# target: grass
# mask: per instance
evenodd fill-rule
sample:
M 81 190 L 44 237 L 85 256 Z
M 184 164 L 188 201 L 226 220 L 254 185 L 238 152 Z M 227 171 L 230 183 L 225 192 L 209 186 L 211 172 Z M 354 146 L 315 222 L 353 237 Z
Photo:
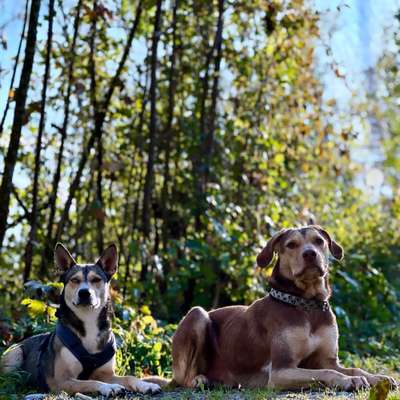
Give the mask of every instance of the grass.
M 371 397 L 370 391 L 366 390 L 355 393 L 337 392 L 331 389 L 324 389 L 308 391 L 288 392 L 281 392 L 268 389 L 260 389 L 232 390 L 221 387 L 210 390 L 206 389 L 194 391 L 186 389 L 167 389 L 161 394 L 153 396 L 149 396 L 137 394 L 129 394 L 117 397 L 118 400 L 147 400 L 151 399 L 174 400 L 264 400 L 275 399 L 290 400 L 294 399 L 299 400 L 327 400 L 331 399 L 340 400 L 348 399 L 363 400 L 382 400 L 375 397 Z M 363 368 L 371 372 L 388 374 L 400 381 L 400 358 L 382 359 L 371 357 L 362 358 L 352 355 L 347 355 L 345 364 Z M 14 372 L 14 373 L 0 375 L 0 400 L 19 400 L 24 398 L 25 394 L 36 392 L 27 386 L 27 374 L 22 372 Z M 76 396 L 71 396 L 64 393 L 56 395 L 47 395 L 44 400 L 84 400 Z M 400 400 L 400 390 L 389 392 L 388 400 Z M 101 396 L 92 396 L 90 397 L 98 400 L 105 399 Z

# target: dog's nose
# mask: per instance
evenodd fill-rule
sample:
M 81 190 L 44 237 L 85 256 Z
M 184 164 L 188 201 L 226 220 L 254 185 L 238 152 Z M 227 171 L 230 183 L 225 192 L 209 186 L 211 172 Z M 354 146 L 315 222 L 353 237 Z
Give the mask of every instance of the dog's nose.
M 302 253 L 303 257 L 306 261 L 313 260 L 316 258 L 317 254 L 314 250 L 310 249 L 306 250 Z
M 88 300 L 90 297 L 90 293 L 88 289 L 80 289 L 78 293 L 79 299 L 82 300 Z

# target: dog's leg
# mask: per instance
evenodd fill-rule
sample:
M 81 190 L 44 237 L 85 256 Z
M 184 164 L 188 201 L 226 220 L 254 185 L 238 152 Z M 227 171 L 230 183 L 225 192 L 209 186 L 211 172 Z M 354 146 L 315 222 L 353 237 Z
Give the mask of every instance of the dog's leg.
M 128 390 L 143 393 L 158 393 L 161 389 L 159 385 L 154 383 L 148 382 L 132 376 L 119 376 L 115 374 L 115 358 L 112 358 L 110 361 L 94 371 L 90 377 L 92 379 L 96 379 L 100 381 L 109 383 L 110 384 L 116 384 L 117 386 L 121 386 Z
M 157 393 L 161 391 L 160 385 L 154 383 L 148 382 L 132 376 L 120 376 L 114 375 L 112 376 L 103 376 L 104 381 L 116 384 L 121 385 L 127 389 L 133 391 L 143 393 Z
M 332 369 L 319 369 L 289 368 L 282 368 L 280 369 L 272 369 L 268 384 L 269 387 L 283 389 L 297 389 L 310 387 L 312 384 L 319 383 L 332 387 L 337 387 L 344 390 L 357 390 L 369 387 L 369 383 L 365 377 L 359 376 L 350 377 Z
M 399 387 L 397 381 L 393 378 L 389 376 L 378 374 L 372 374 L 362 369 L 358 368 L 348 368 L 342 367 L 337 361 L 332 365 L 332 369 L 333 369 L 345 375 L 350 376 L 362 376 L 366 378 L 370 385 L 375 385 L 380 381 L 385 380 L 389 381 L 393 388 Z
M 66 380 L 55 385 L 50 384 L 50 390 L 63 391 L 74 394 L 79 392 L 82 393 L 93 393 L 97 392 L 104 396 L 116 395 L 116 394 L 124 392 L 125 387 L 119 384 L 115 383 L 107 383 L 99 381 L 93 380 L 82 380 L 70 378 Z
M 193 307 L 180 323 L 173 337 L 172 346 L 172 356 L 173 360 L 172 365 L 174 380 L 178 385 L 189 387 L 196 387 L 202 385 L 206 385 L 208 382 L 205 375 L 207 371 L 207 352 L 210 351 L 207 347 L 207 330 L 210 329 L 211 321 L 207 312 L 202 307 Z

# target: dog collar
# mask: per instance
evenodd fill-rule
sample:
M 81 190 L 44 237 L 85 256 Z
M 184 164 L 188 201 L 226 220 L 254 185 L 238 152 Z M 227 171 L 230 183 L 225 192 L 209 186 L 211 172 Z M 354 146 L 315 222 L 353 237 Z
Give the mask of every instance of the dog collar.
M 324 301 L 313 299 L 306 299 L 293 295 L 271 288 L 269 293 L 273 298 L 285 303 L 292 305 L 299 308 L 302 308 L 307 311 L 314 310 L 321 310 L 325 312 L 329 309 L 329 301 Z

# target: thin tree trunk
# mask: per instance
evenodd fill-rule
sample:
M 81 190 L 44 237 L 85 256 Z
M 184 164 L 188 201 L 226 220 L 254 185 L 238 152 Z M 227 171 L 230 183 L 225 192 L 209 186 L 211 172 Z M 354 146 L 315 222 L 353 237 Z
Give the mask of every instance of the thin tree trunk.
M 98 215 L 96 216 L 97 226 L 97 236 L 96 241 L 99 254 L 102 254 L 104 246 L 104 225 L 105 209 L 103 196 L 102 191 L 102 180 L 103 158 L 103 145 L 101 136 L 98 140 L 97 151 L 97 166 L 96 199 L 100 208 Z
M 2 248 L 7 226 L 7 221 L 9 213 L 10 196 L 14 171 L 17 160 L 18 151 L 20 142 L 22 128 L 25 117 L 25 109 L 30 80 L 34 58 L 36 46 L 38 19 L 40 10 L 41 0 L 32 0 L 26 44 L 25 53 L 25 57 L 21 74 L 20 83 L 15 95 L 15 107 L 14 116 L 9 145 L 4 162 L 4 169 L 2 182 L 0 188 L 0 249 Z
M 218 98 L 219 88 L 220 66 L 222 58 L 222 38 L 223 26 L 224 0 L 219 0 L 218 5 L 218 16 L 217 29 L 213 48 L 216 49 L 215 62 L 214 60 L 213 83 L 211 94 L 211 106 L 208 119 L 208 128 L 207 135 L 204 142 L 204 151 L 201 153 L 205 155 L 205 164 L 203 182 L 203 186 L 205 189 L 209 178 L 211 161 L 213 152 L 216 111 Z
M 212 142 L 214 135 L 214 125 L 216 105 L 220 64 L 222 53 L 223 8 L 224 4 L 224 0 L 219 0 L 218 5 L 219 12 L 218 17 L 216 31 L 213 44 L 207 54 L 204 68 L 205 72 L 203 80 L 203 89 L 200 104 L 200 132 L 199 149 L 194 158 L 195 192 L 196 200 L 198 204 L 195 210 L 195 223 L 196 229 L 202 229 L 201 216 L 205 208 L 205 198 L 206 182 L 209 172 L 209 163 L 212 156 L 206 153 L 209 151 L 208 147 Z M 214 53 L 217 49 L 217 55 L 214 64 L 214 76 L 212 92 L 212 101 L 211 110 L 208 109 L 207 102 L 209 95 L 210 84 L 209 80 L 212 58 Z M 210 110 L 213 114 L 209 116 Z
M 65 225 L 68 219 L 69 211 L 77 189 L 79 188 L 82 175 L 91 150 L 96 142 L 101 139 L 105 118 L 114 90 L 118 83 L 127 58 L 139 23 L 142 10 L 142 0 L 140 0 L 136 10 L 136 16 L 129 33 L 127 43 L 115 74 L 109 86 L 109 88 L 100 106 L 101 110 L 97 114 L 94 128 L 84 149 L 79 162 L 78 167 L 73 180 L 70 186 L 68 197 L 57 228 L 56 237 L 57 242 L 60 238 Z
M 96 240 L 98 253 L 102 255 L 104 244 L 104 238 L 103 234 L 104 226 L 104 221 L 102 217 L 104 208 L 102 192 L 102 179 L 103 157 L 103 144 L 101 135 L 99 135 L 97 142 L 97 171 L 96 190 L 96 207 L 99 207 L 100 211 L 96 216 L 96 223 L 97 227 L 96 232 Z M 93 0 L 93 11 L 90 41 L 90 56 L 89 65 L 91 102 L 93 111 L 94 121 L 97 120 L 99 111 L 97 101 L 96 65 L 95 61 L 97 21 L 97 0 Z
M 157 123 L 156 97 L 157 85 L 157 59 L 158 45 L 160 34 L 162 4 L 162 0 L 157 0 L 156 12 L 154 22 L 154 27 L 152 41 L 151 66 L 150 97 L 150 107 L 149 140 L 148 156 L 146 174 L 143 195 L 142 226 L 144 242 L 148 240 L 150 235 L 150 212 L 151 194 L 153 189 L 154 169 Z M 146 279 L 148 268 L 148 264 L 147 260 L 144 260 L 140 276 L 140 280 L 143 281 Z
M 203 159 L 204 155 L 203 152 L 206 133 L 206 125 L 207 101 L 209 94 L 209 77 L 213 52 L 215 47 L 211 47 L 207 53 L 204 67 L 205 71 L 204 76 L 202 79 L 202 91 L 200 101 L 199 142 L 198 150 L 194 155 L 193 159 L 194 175 L 194 190 L 196 205 L 194 212 L 195 218 L 195 230 L 201 230 L 202 228 L 201 216 L 205 208 L 204 190 L 203 181 Z M 208 44 L 208 35 L 205 39 Z
M 48 223 L 46 228 L 47 236 L 46 234 L 47 239 L 43 257 L 42 258 L 39 275 L 42 277 L 47 273 L 47 265 L 51 262 L 54 244 L 53 235 L 53 229 L 55 217 L 58 191 L 61 175 L 61 171 L 63 160 L 65 143 L 69 121 L 70 111 L 70 103 L 74 77 L 74 67 L 76 55 L 75 49 L 78 35 L 81 17 L 82 0 L 79 0 L 77 5 L 73 31 L 73 36 L 70 48 L 70 56 L 68 68 L 68 80 L 66 92 L 64 99 L 64 116 L 62 128 L 60 129 L 61 135 L 61 139 L 59 151 L 57 157 L 57 161 L 56 168 L 52 182 L 52 191 L 49 202 L 50 207 Z
M 163 218 L 162 235 L 163 248 L 166 249 L 168 240 L 169 214 L 169 196 L 170 174 L 170 161 L 172 136 L 172 125 L 175 105 L 176 83 L 176 68 L 175 66 L 176 62 L 177 44 L 176 40 L 177 32 L 177 13 L 179 0 L 175 0 L 173 8 L 172 29 L 172 50 L 170 58 L 169 80 L 168 97 L 168 101 L 167 122 L 164 134 L 164 146 L 165 150 L 164 173 L 163 184 L 161 196 L 162 218 Z M 165 274 L 168 271 L 164 271 Z
M 132 211 L 132 221 L 130 225 L 130 230 L 128 236 L 130 240 L 134 241 L 134 232 L 137 227 L 137 223 L 139 211 L 139 202 L 143 184 L 143 175 L 144 166 L 142 169 L 140 165 L 136 165 L 137 158 L 133 158 L 132 163 L 132 168 L 136 168 L 134 182 L 138 182 L 138 187 L 137 185 L 135 196 L 131 196 L 136 199 Z M 145 81 L 143 89 L 143 100 L 141 106 L 141 111 L 140 111 L 138 127 L 135 131 L 136 135 L 135 142 L 135 146 L 138 150 L 140 159 L 138 163 L 143 159 L 143 151 L 141 146 L 141 142 L 143 137 L 143 130 L 145 113 L 148 99 L 147 93 L 149 74 L 146 70 L 145 77 Z M 123 296 L 125 297 L 127 289 L 127 283 L 131 273 L 130 267 L 132 256 L 131 252 L 129 252 L 127 257 L 126 264 L 123 287 Z
M 22 48 L 22 44 L 24 39 L 26 27 L 26 25 L 28 18 L 28 12 L 29 0 L 26 0 L 25 11 L 22 31 L 20 37 L 20 39 L 17 52 L 10 84 L 8 95 L 5 108 L 0 124 L 0 137 L 2 133 L 3 132 L 5 120 L 7 115 L 10 103 L 10 94 L 14 85 L 14 82 L 19 63 L 20 53 Z
M 50 78 L 51 59 L 54 12 L 54 4 L 55 0 L 49 0 L 48 11 L 49 9 L 48 26 L 47 45 L 45 63 L 45 67 L 41 99 L 41 109 L 35 155 L 35 162 L 32 195 L 32 207 L 30 215 L 30 230 L 24 256 L 25 264 L 23 279 L 25 283 L 28 280 L 30 276 L 32 265 L 34 242 L 35 244 L 36 239 L 38 215 L 38 193 L 41 159 L 42 139 L 45 126 L 46 114 L 46 103 L 48 82 Z

